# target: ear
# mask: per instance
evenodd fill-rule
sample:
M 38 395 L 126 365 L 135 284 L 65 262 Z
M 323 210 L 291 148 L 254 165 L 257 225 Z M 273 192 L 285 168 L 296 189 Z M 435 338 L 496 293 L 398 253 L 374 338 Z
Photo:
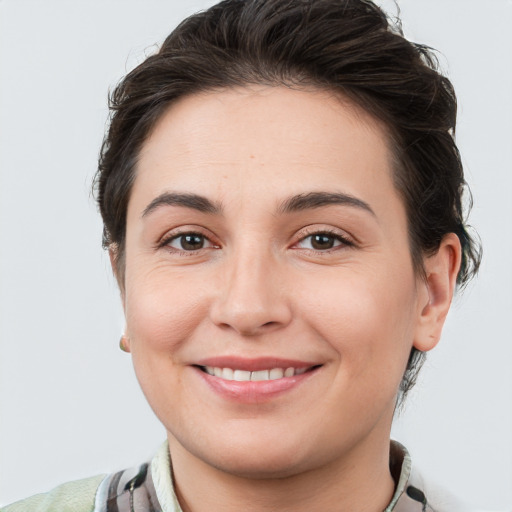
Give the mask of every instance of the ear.
M 122 280 L 122 276 L 119 275 L 118 255 L 115 248 L 111 246 L 108 250 L 111 267 L 113 273 L 115 277 L 119 287 L 123 310 L 125 310 L 125 305 L 124 284 Z M 121 350 L 128 353 L 131 352 L 130 345 L 130 339 L 128 335 L 127 336 L 128 329 L 126 325 L 124 331 L 120 338 L 119 345 Z
M 110 246 L 108 250 L 111 267 L 113 273 L 116 279 L 120 292 L 123 309 L 125 309 L 124 282 L 124 277 L 120 273 L 119 267 L 118 254 L 117 250 L 114 246 Z
M 428 351 L 435 347 L 439 341 L 444 323 L 450 307 L 456 285 L 456 281 L 461 262 L 461 247 L 459 239 L 453 232 L 444 236 L 439 248 L 434 255 L 427 257 L 424 261 L 425 277 L 418 286 L 422 286 L 425 293 L 420 293 L 420 311 L 413 346 L 421 351 Z
M 119 345 L 120 349 L 124 352 L 129 353 L 131 352 L 130 341 L 129 337 L 126 334 L 122 334 L 121 339 L 120 337 Z

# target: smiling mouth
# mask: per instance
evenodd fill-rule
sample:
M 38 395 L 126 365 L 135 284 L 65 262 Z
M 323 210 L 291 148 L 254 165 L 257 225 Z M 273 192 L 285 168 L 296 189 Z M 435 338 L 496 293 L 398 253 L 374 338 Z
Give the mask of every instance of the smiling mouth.
M 297 368 L 292 367 L 282 368 L 275 368 L 252 371 L 237 369 L 208 366 L 198 366 L 198 368 L 209 375 L 219 378 L 223 380 L 232 381 L 245 382 L 250 381 L 255 382 L 276 380 L 283 379 L 305 374 L 305 373 L 310 372 L 321 366 L 322 365 L 314 365 L 316 366 Z

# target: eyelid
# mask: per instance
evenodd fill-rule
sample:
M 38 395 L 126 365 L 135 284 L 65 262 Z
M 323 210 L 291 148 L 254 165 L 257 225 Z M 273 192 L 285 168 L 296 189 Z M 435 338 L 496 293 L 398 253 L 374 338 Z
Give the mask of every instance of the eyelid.
M 175 248 L 170 248 L 174 251 L 191 253 L 198 252 L 203 249 L 219 248 L 220 244 L 216 241 L 216 237 L 208 230 L 196 225 L 185 225 L 170 230 L 160 237 L 155 245 L 157 249 L 171 246 L 167 245 L 173 240 L 185 235 L 192 234 L 198 235 L 204 237 L 211 245 L 211 247 L 206 247 L 199 249 L 196 251 L 186 251 Z
M 308 226 L 299 231 L 296 236 L 296 241 L 294 242 L 292 247 L 296 247 L 301 242 L 314 235 L 326 235 L 331 236 L 341 242 L 340 246 L 336 246 L 330 249 L 323 250 L 305 249 L 303 250 L 310 250 L 319 253 L 323 252 L 324 253 L 334 250 L 338 247 L 342 246 L 347 247 L 352 247 L 356 246 L 356 242 L 352 236 L 348 235 L 345 231 L 331 227 L 324 227 L 320 226 Z
M 211 248 L 216 246 L 207 237 L 200 233 L 194 233 L 191 232 L 187 233 L 183 233 L 173 236 L 166 242 L 165 246 L 174 250 L 181 252 L 197 252 L 201 250 Z M 187 236 L 200 237 L 203 242 L 203 246 L 196 249 L 192 249 L 188 250 L 173 246 L 172 244 Z
M 331 236 L 341 242 L 340 246 L 336 246 L 330 249 L 321 250 L 304 248 L 303 250 L 310 250 L 318 253 L 322 252 L 326 253 L 341 246 L 348 247 L 353 247 L 357 245 L 357 241 L 343 230 L 331 227 L 318 225 L 304 226 L 294 237 L 295 240 L 292 245 L 292 248 L 297 248 L 297 245 L 309 237 L 322 234 Z M 211 245 L 210 247 L 204 247 L 195 251 L 187 251 L 176 248 L 171 248 L 174 252 L 192 253 L 196 253 L 204 249 L 221 248 L 221 245 L 211 231 L 197 225 L 186 225 L 175 228 L 168 231 L 162 236 L 158 240 L 155 245 L 156 249 L 168 247 L 169 242 L 184 235 L 191 234 L 199 235 L 205 238 Z

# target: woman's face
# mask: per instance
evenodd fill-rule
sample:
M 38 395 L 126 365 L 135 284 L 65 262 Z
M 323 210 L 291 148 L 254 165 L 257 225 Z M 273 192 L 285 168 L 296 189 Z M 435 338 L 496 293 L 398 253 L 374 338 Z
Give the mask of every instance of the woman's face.
M 353 450 L 368 451 L 388 439 L 396 395 L 428 296 L 424 284 L 413 272 L 404 206 L 393 184 L 389 153 L 383 126 L 356 107 L 325 92 L 261 86 L 198 94 L 181 99 L 167 110 L 142 148 L 127 214 L 126 267 L 123 295 L 129 341 L 136 373 L 147 399 L 168 432 L 171 448 L 229 473 L 253 476 L 284 476 L 340 461 Z

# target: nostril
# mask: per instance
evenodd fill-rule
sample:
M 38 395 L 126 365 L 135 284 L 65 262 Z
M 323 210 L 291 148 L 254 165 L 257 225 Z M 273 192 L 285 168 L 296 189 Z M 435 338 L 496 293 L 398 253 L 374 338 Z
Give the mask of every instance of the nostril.
M 242 335 L 247 336 L 253 336 L 268 332 L 286 326 L 291 319 L 291 313 L 286 304 L 277 304 L 273 302 L 253 301 L 238 297 L 233 293 L 228 300 L 219 300 L 214 303 L 210 311 L 210 318 L 216 326 L 225 331 L 232 329 Z

